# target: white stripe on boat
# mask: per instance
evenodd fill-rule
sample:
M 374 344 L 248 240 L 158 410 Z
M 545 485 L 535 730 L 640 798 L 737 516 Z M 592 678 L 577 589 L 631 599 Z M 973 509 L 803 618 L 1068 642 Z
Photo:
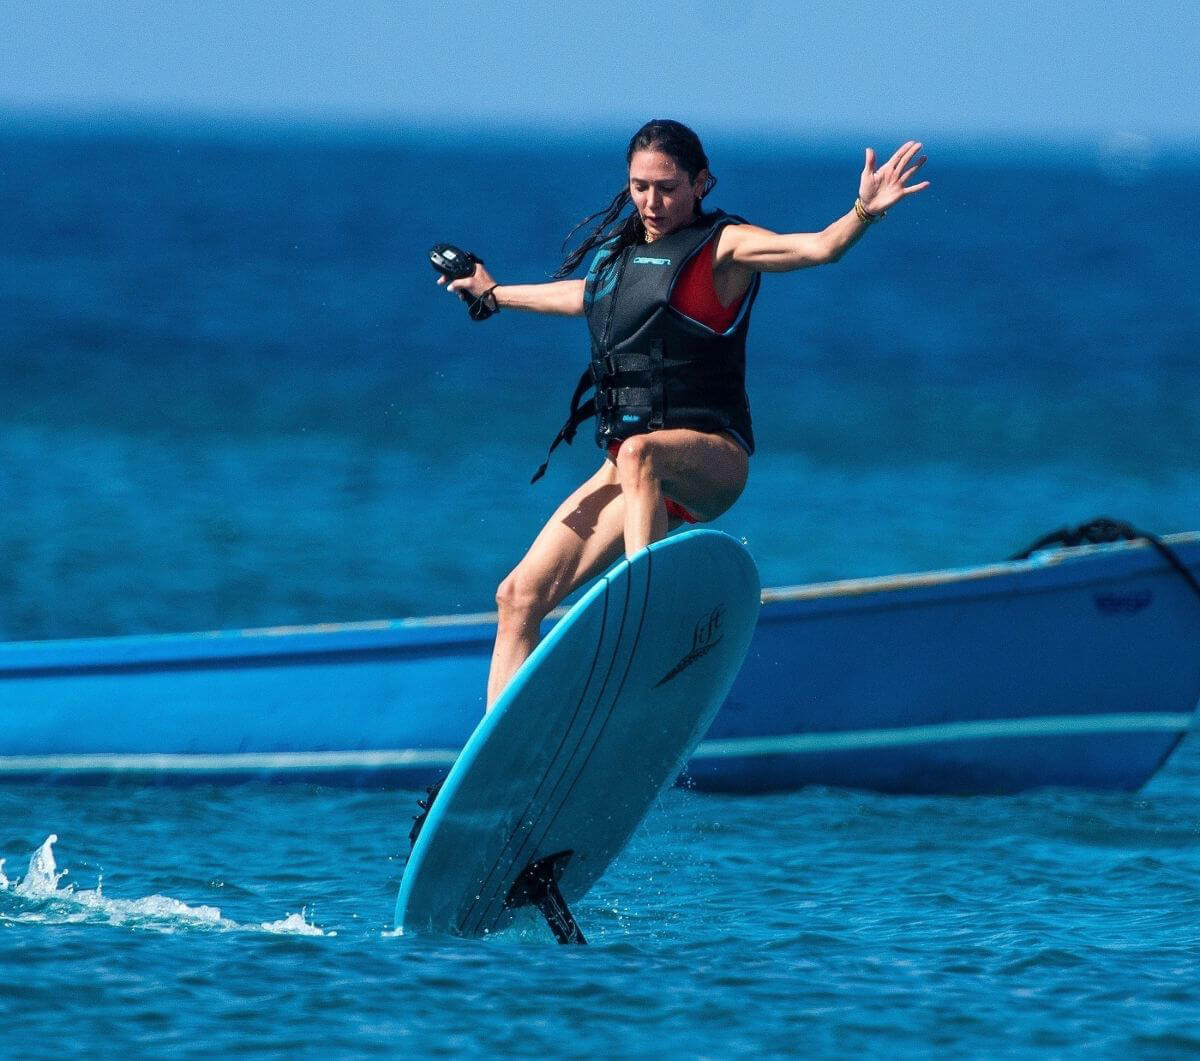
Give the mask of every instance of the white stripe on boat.
M 452 765 L 459 753 L 459 749 L 383 749 L 355 751 L 232 753 L 225 754 L 105 753 L 54 755 L 0 756 L 0 774 L 51 772 L 153 772 L 198 773 L 259 771 L 329 771 L 407 767 L 421 768 Z
M 1138 732 L 1181 732 L 1190 728 L 1191 713 L 1129 713 L 988 720 L 893 728 L 702 741 L 693 756 L 696 760 L 873 749 L 951 741 L 1005 738 L 1070 736 Z M 448 767 L 458 758 L 458 748 L 350 750 L 346 751 L 231 753 L 227 754 L 101 753 L 73 755 L 0 756 L 0 774 L 67 772 L 72 773 L 199 773 L 301 771 L 309 772 Z
M 1191 725 L 1191 713 L 1126 713 L 1083 716 L 1059 716 L 971 721 L 896 728 L 814 733 L 707 741 L 701 743 L 692 758 L 722 758 L 857 750 L 951 741 L 1005 738 L 1070 736 L 1128 732 L 1184 731 Z

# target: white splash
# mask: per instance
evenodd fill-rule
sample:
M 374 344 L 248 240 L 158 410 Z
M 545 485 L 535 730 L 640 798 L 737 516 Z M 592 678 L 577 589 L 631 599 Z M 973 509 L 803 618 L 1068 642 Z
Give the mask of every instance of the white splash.
M 110 924 L 119 925 L 134 923 L 148 927 L 159 927 L 169 931 L 177 927 L 208 927 L 228 930 L 240 928 L 234 921 L 223 918 L 218 908 L 209 906 L 192 906 L 167 896 L 155 895 L 133 900 L 106 899 L 97 891 L 81 891 L 73 893 L 73 897 L 82 909 L 92 912 Z
M 171 897 L 157 894 L 130 900 L 104 897 L 99 881 L 95 890 L 79 889 L 73 885 L 59 886 L 68 871 L 58 869 L 53 851 L 58 836 L 52 833 L 32 855 L 26 875 L 13 884 L 3 873 L 4 862 L 0 860 L 0 889 L 24 900 L 24 909 L 14 917 L 17 921 L 59 923 L 100 922 L 112 925 L 131 925 L 170 933 L 181 928 L 255 932 L 310 936 L 334 936 L 306 920 L 307 909 L 274 922 L 264 922 L 258 925 L 243 925 L 222 916 L 218 907 L 205 905 L 193 906 Z
M 28 898 L 46 898 L 54 895 L 58 888 L 59 881 L 66 875 L 67 871 L 58 872 L 51 846 L 59 840 L 57 834 L 51 834 L 31 856 L 27 872 L 24 878 L 17 883 L 14 889 L 15 894 Z
M 290 914 L 280 921 L 262 923 L 259 928 L 264 931 L 276 934 L 285 934 L 305 936 L 337 936 L 336 932 L 327 933 L 307 920 L 307 908 L 302 908 L 302 912 Z

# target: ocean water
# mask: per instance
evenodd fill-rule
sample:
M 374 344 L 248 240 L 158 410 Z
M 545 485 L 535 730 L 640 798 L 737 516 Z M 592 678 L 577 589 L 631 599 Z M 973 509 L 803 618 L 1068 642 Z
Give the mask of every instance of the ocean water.
M 588 347 L 582 321 L 504 314 L 478 325 L 435 284 L 425 251 L 439 239 L 476 250 L 502 280 L 539 281 L 555 269 L 563 235 L 621 185 L 621 137 L 564 140 L 494 132 L 487 140 L 379 133 L 374 139 L 267 128 L 123 129 L 69 127 L 53 133 L 14 125 L 0 133 L 0 306 L 0 637 L 20 639 L 375 618 L 488 609 L 496 585 L 564 494 L 594 469 L 599 455 L 586 436 L 557 452 L 545 481 L 527 483 L 562 421 Z M 1200 155 L 1142 154 L 1114 161 L 1104 146 L 1030 150 L 929 144 L 931 190 L 897 209 L 837 266 L 766 278 L 751 330 L 748 383 L 759 445 L 746 495 L 718 526 L 748 541 L 768 585 L 989 561 L 1009 555 L 1049 529 L 1104 513 L 1162 532 L 1195 528 L 1200 507 L 1200 310 L 1197 244 L 1180 231 L 1179 190 L 1200 174 Z M 711 202 L 777 228 L 816 229 L 844 211 L 856 192 L 861 146 L 718 142 L 707 145 L 719 182 Z
M 1200 847 L 1196 796 L 1200 767 L 1195 745 L 1186 743 L 1164 772 L 1139 795 L 1047 791 L 1010 798 L 903 798 L 821 789 L 763 797 L 716 797 L 670 791 L 623 856 L 575 910 L 590 946 L 560 948 L 538 924 L 483 941 L 393 935 L 390 922 L 414 796 L 281 785 L 226 788 L 27 788 L 0 792 L 0 951 L 7 974 L 0 992 L 0 1038 L 11 1057 L 60 1057 L 67 1043 L 98 1058 L 129 1054 L 209 1056 L 233 1053 L 580 1056 L 686 1055 L 1176 1057 L 1199 1051 Z
M 1200 761 L 1190 740 L 1140 795 L 1041 791 L 1017 798 L 907 799 L 825 789 L 750 799 L 670 792 L 626 854 L 577 910 L 592 946 L 557 949 L 541 926 L 480 943 L 393 935 L 390 921 L 415 794 L 302 787 L 0 786 L 0 1043 L 15 1056 L 218 1053 L 861 1054 L 1172 1056 L 1198 1051 L 1197 801 Z M 26 639 L 350 620 L 487 609 L 494 587 L 563 494 L 599 459 L 585 437 L 557 453 L 545 481 L 529 487 L 587 353 L 582 322 L 505 315 L 476 325 L 434 283 L 424 252 L 444 239 L 475 249 L 502 280 L 541 280 L 555 267 L 563 234 L 620 186 L 622 137 L 232 126 L 40 125 L 10 120 L 0 134 L 0 637 Z M 1158 532 L 1200 528 L 1200 262 L 1179 195 L 1200 176 L 1200 154 L 1127 139 L 1068 145 L 929 143 L 931 191 L 898 208 L 836 267 L 766 280 L 751 333 L 749 387 L 759 445 L 746 495 L 718 526 L 748 541 L 768 585 L 982 562 L 1007 556 L 1049 529 L 1104 513 Z M 776 229 L 816 229 L 850 205 L 861 160 L 861 143 L 768 143 L 712 138 L 707 146 L 720 182 L 712 202 Z

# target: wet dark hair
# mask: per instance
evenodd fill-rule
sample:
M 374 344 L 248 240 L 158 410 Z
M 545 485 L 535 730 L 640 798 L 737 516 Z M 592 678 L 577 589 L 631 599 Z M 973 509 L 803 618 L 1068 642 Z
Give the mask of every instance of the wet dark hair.
M 632 201 L 627 182 L 608 206 L 586 217 L 572 229 L 563 242 L 564 260 L 553 276 L 555 280 L 569 277 L 596 248 L 616 237 L 605 262 L 610 261 L 627 247 L 643 242 L 645 235 L 644 227 L 636 210 L 622 218 L 622 213 Z M 630 140 L 626 154 L 627 166 L 637 151 L 657 150 L 671 157 L 692 181 L 710 165 L 699 138 L 693 130 L 679 122 L 666 119 L 654 119 L 642 126 Z M 598 219 L 599 223 L 578 247 L 568 253 L 567 247 L 575 233 Z M 701 201 L 717 183 L 711 172 L 695 205 L 696 215 L 703 215 Z

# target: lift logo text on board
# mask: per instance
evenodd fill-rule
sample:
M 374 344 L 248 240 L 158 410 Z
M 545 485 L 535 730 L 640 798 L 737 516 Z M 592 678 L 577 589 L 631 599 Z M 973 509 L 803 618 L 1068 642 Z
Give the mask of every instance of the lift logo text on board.
M 662 686 L 677 676 L 705 655 L 720 642 L 722 636 L 721 629 L 721 620 L 724 609 L 724 604 L 718 606 L 694 624 L 691 648 L 675 666 L 656 684 L 655 688 Z

